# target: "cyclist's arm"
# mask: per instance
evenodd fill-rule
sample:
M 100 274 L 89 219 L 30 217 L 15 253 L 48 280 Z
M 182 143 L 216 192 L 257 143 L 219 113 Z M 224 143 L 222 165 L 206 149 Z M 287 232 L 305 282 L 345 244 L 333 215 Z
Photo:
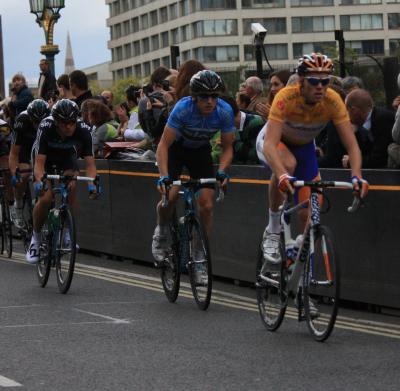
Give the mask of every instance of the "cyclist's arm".
M 34 170 L 34 174 L 35 182 L 41 182 L 41 180 L 43 176 L 45 173 L 45 164 L 47 156 L 42 154 L 37 154 L 35 158 Z
M 9 167 L 11 174 L 11 175 L 15 175 L 16 171 L 17 168 L 19 163 L 19 159 L 20 145 L 18 145 L 12 144 L 11 147 L 9 157 Z
M 355 136 L 350 122 L 347 121 L 342 123 L 335 125 L 336 128 L 342 143 L 347 151 L 349 156 L 351 170 L 352 172 L 352 176 L 356 176 L 360 178 L 362 177 L 361 175 L 362 159 L 360 150 Z
M 158 168 L 161 177 L 168 175 L 168 150 L 176 138 L 176 130 L 166 125 L 163 133 L 157 148 L 156 156 Z
M 97 174 L 96 166 L 95 162 L 95 158 L 92 156 L 85 156 L 84 159 L 86 167 L 86 175 L 91 178 L 95 179 Z
M 270 119 L 266 125 L 266 130 L 264 140 L 263 151 L 267 161 L 271 169 L 278 179 L 282 175 L 288 173 L 284 166 L 279 155 L 278 146 L 281 141 L 282 133 L 282 129 L 283 123 Z
M 229 167 L 232 161 L 233 157 L 233 143 L 235 139 L 235 132 L 229 132 L 225 133 L 221 133 L 221 140 L 222 152 L 220 156 L 219 165 L 219 170 L 224 171 Z

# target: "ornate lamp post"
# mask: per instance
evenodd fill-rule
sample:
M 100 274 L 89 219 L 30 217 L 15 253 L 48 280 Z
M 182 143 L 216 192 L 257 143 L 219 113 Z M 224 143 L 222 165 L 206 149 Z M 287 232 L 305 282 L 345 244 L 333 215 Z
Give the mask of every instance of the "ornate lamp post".
M 45 34 L 46 44 L 41 47 L 41 54 L 45 55 L 46 58 L 49 63 L 50 69 L 54 75 L 54 59 L 55 55 L 59 53 L 59 46 L 53 44 L 53 32 L 55 24 L 60 17 L 60 10 L 65 7 L 65 0 L 29 0 L 31 13 L 35 14 L 37 18 L 36 21 L 43 29 Z

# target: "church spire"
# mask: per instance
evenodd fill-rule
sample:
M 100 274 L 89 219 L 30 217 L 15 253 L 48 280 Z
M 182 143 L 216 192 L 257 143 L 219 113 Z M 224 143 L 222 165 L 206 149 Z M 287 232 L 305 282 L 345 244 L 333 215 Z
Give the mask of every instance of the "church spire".
M 75 70 L 74 58 L 73 57 L 71 42 L 69 32 L 68 30 L 67 37 L 66 55 L 65 60 L 65 68 L 64 72 L 65 74 L 69 74 L 73 71 Z

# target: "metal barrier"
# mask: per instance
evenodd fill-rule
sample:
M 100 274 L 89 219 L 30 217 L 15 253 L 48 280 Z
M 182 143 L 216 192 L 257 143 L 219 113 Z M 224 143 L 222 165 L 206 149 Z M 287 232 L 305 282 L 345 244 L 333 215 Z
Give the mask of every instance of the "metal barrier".
M 349 214 L 346 210 L 352 199 L 351 192 L 337 189 L 328 191 L 332 211 L 321 219 L 332 229 L 342 269 L 342 299 L 400 308 L 400 242 L 398 235 L 400 224 L 400 215 L 397 211 L 400 192 L 400 171 L 388 170 L 365 170 L 364 175 L 371 185 L 367 206 L 354 214 Z M 81 248 L 144 261 L 152 262 L 151 241 L 156 219 L 156 204 L 159 198 L 154 182 L 159 175 L 153 162 L 97 161 L 103 189 L 103 195 L 95 202 L 87 200 L 87 192 L 80 191 L 80 212 L 78 218 L 78 238 Z M 216 205 L 213 233 L 210 237 L 214 275 L 250 282 L 254 281 L 255 265 L 259 242 L 267 220 L 267 185 L 269 174 L 260 166 L 233 166 L 229 171 L 232 177 L 227 196 L 223 203 Z M 346 170 L 326 170 L 321 171 L 323 179 L 349 180 L 351 174 Z

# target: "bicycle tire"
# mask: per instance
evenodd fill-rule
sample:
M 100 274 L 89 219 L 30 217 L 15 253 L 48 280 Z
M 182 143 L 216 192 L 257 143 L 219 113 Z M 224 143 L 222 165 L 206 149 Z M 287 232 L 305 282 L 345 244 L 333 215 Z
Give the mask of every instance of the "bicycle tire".
M 6 251 L 8 259 L 12 257 L 13 247 L 12 222 L 11 224 L 10 210 L 8 203 L 4 197 L 3 198 L 1 203 L 2 213 L 2 221 L 1 225 L 2 231 L 2 254 Z
M 67 293 L 70 288 L 72 282 L 74 270 L 76 254 L 76 235 L 74 219 L 71 211 L 67 205 L 60 210 L 59 219 L 59 227 L 56 233 L 55 255 L 56 277 L 58 286 L 60 293 L 64 294 Z M 66 233 L 69 232 L 69 238 Z
M 47 284 L 50 274 L 52 255 L 52 247 L 53 237 L 51 233 L 49 233 L 48 228 L 47 221 L 42 228 L 41 233 L 42 238 L 42 242 L 39 249 L 39 259 L 36 265 L 37 276 L 38 278 L 39 284 L 43 289 Z
M 306 320 L 309 329 L 315 340 L 320 342 L 324 341 L 329 337 L 333 330 L 337 316 L 340 293 L 340 269 L 338 259 L 335 251 L 332 233 L 326 226 L 319 226 L 315 228 L 314 247 L 314 257 L 308 256 L 305 265 L 305 269 L 303 277 L 304 305 Z
M 184 229 L 188 229 L 189 239 L 189 252 L 188 271 L 192 292 L 196 303 L 199 309 L 206 310 L 209 306 L 211 298 L 212 288 L 212 266 L 208 238 L 203 226 L 195 216 L 185 224 Z M 202 281 L 199 283 L 199 273 L 200 271 Z
M 268 271 L 264 274 L 271 279 L 276 280 L 279 286 L 277 287 L 267 281 L 263 280 L 260 276 L 264 264 L 264 260 L 262 248 L 262 240 L 261 240 L 258 251 L 258 258 L 256 268 L 256 295 L 259 312 L 263 325 L 270 331 L 276 331 L 281 325 L 285 315 L 287 306 L 288 298 L 286 287 L 287 278 L 286 257 L 285 245 L 283 235 L 282 233 L 281 235 L 279 247 L 282 261 L 276 270 Z
M 176 210 L 174 210 L 173 215 L 171 222 L 169 226 L 169 234 L 170 246 L 166 257 L 161 268 L 161 279 L 164 291 L 168 301 L 172 303 L 176 301 L 179 293 L 180 287 L 180 259 L 179 248 L 180 244 L 179 242 L 178 225 L 176 213 Z

